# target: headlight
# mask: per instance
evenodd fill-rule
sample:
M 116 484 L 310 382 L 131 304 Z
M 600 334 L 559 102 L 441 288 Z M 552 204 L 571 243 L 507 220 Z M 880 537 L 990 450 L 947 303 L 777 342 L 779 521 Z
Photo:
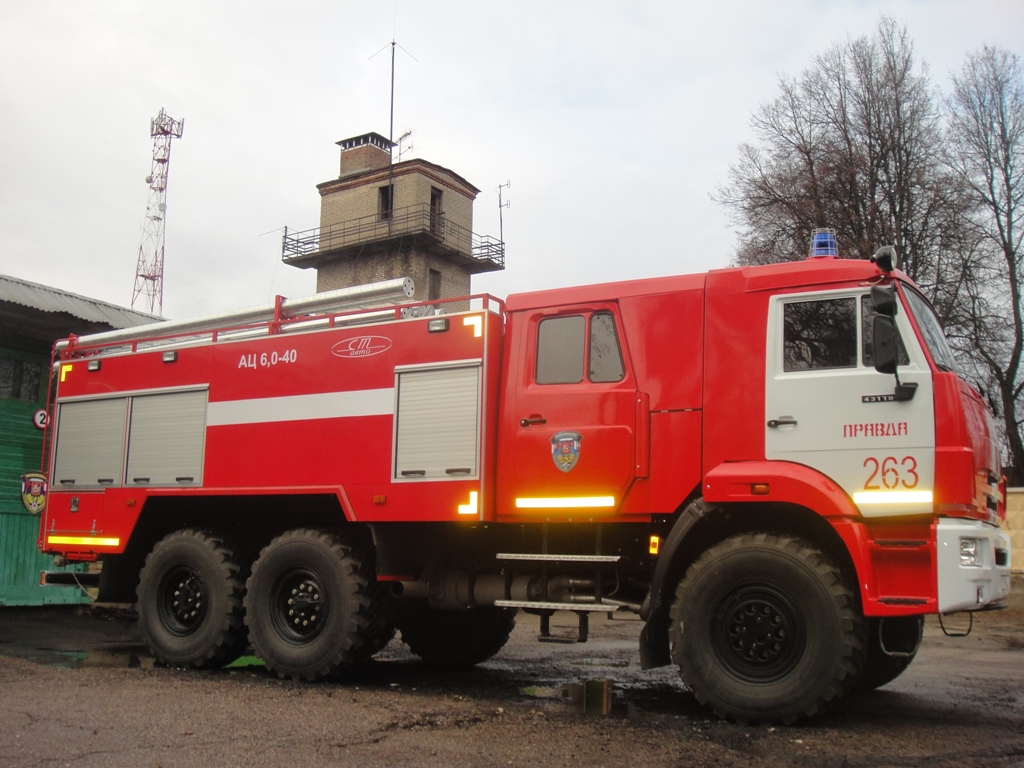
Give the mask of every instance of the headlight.
M 982 567 L 982 556 L 980 544 L 980 540 L 976 538 L 972 538 L 960 537 L 960 558 L 961 566 L 966 567 Z

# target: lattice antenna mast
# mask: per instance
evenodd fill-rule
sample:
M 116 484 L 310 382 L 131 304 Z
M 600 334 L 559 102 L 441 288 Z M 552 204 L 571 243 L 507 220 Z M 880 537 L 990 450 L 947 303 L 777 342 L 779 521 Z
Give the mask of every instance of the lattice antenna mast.
M 133 309 L 140 295 L 145 295 L 149 313 L 162 316 L 166 197 L 170 152 L 172 139 L 182 137 L 184 120 L 175 121 L 162 108 L 157 117 L 151 121 L 151 135 L 154 141 L 151 174 L 145 178 L 150 190 L 144 219 L 132 301 Z

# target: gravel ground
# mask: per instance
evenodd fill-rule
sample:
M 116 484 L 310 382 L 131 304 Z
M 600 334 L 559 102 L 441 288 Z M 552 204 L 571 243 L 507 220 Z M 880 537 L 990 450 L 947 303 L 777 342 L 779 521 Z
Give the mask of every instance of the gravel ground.
M 537 618 L 521 614 L 510 644 L 492 660 L 466 672 L 442 672 L 422 665 L 396 640 L 354 677 L 342 681 L 311 685 L 279 680 L 255 664 L 202 674 L 155 667 L 133 624 L 122 616 L 51 609 L 0 609 L 0 766 L 361 766 L 521 766 L 582 764 L 604 766 L 782 765 L 847 766 L 1024 766 L 1024 585 L 1017 579 L 1011 609 L 977 616 L 968 638 L 946 638 L 936 618 L 927 621 L 924 645 L 906 674 L 879 691 L 847 697 L 825 715 L 795 727 L 742 726 L 713 719 L 691 697 L 672 668 L 641 672 L 635 642 L 641 625 L 637 620 L 593 618 L 589 643 L 560 645 L 537 643 Z M 601 688 L 608 679 L 612 705 L 609 714 L 586 713 L 579 701 L 582 683 Z M 946 621 L 948 630 L 963 629 L 966 622 L 959 616 Z

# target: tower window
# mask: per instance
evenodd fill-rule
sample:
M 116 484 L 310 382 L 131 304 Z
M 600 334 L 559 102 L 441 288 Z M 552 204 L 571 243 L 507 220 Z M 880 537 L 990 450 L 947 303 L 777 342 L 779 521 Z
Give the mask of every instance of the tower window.
M 442 235 L 444 228 L 443 203 L 443 191 L 435 187 L 431 187 L 430 214 L 430 225 L 431 233 L 437 235 Z
M 437 300 L 441 298 L 441 272 L 434 269 L 429 269 L 428 278 L 428 300 Z
M 389 185 L 388 186 L 380 187 L 378 191 L 379 213 L 380 220 L 387 220 L 391 218 L 393 209 L 393 186 Z

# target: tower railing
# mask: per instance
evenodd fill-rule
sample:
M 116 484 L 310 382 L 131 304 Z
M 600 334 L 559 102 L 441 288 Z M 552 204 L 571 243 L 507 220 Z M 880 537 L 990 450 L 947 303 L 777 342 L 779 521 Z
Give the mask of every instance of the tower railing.
M 295 232 L 285 229 L 282 245 L 282 260 L 286 262 L 302 260 L 351 247 L 380 242 L 404 236 L 423 236 L 432 242 L 498 270 L 504 267 L 504 242 L 491 236 L 479 235 L 450 221 L 445 214 L 434 210 L 426 202 L 388 211 L 355 218 L 321 227 Z

